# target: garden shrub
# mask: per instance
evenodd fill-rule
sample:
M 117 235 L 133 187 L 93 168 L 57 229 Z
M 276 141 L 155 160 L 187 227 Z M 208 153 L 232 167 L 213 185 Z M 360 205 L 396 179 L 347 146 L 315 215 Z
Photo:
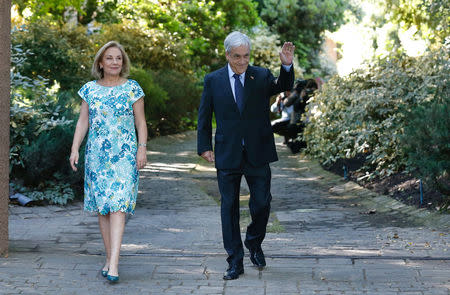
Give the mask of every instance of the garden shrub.
M 10 150 L 10 171 L 16 166 L 20 166 L 24 167 L 23 158 L 23 148 L 27 146 L 42 133 L 57 127 L 69 125 L 73 122 L 60 114 L 64 108 L 58 105 L 57 101 L 56 90 L 47 89 L 49 81 L 39 76 L 35 79 L 24 76 L 16 70 L 25 62 L 27 57 L 30 53 L 21 49 L 20 46 L 14 46 L 12 51 L 11 84 L 10 123 L 10 139 L 11 143 Z
M 172 69 L 186 73 L 190 71 L 190 65 L 188 60 L 183 51 L 183 42 L 178 42 L 167 33 L 161 30 L 155 29 L 147 29 L 137 26 L 135 22 L 128 21 L 124 20 L 122 24 L 111 24 L 107 26 L 103 26 L 100 32 L 92 36 L 96 41 L 97 46 L 96 51 L 101 46 L 109 41 L 113 40 L 117 41 L 123 45 L 130 59 L 131 64 L 138 67 L 155 71 L 159 70 Z
M 52 82 L 57 80 L 62 90 L 68 90 L 76 88 L 85 83 L 90 78 L 90 70 L 94 55 L 94 47 L 91 40 L 83 27 L 72 27 L 68 25 L 64 25 L 58 26 L 44 19 L 39 22 L 35 22 L 29 23 L 13 30 L 11 39 L 13 45 L 20 45 L 24 50 L 28 50 L 33 53 L 28 55 L 26 61 L 20 65 L 19 71 L 22 75 L 34 78 L 41 76 Z
M 442 100 L 438 99 L 424 103 L 416 107 L 407 118 L 407 122 L 402 142 L 405 153 L 407 157 L 409 169 L 414 173 L 418 173 L 418 176 L 435 186 L 443 193 L 450 196 L 450 177 L 449 173 L 450 169 L 450 93 L 447 94 Z M 450 87 L 445 89 L 450 92 Z M 450 197 L 448 205 L 450 205 Z
M 415 135 L 411 132 L 405 140 L 405 127 L 408 126 L 409 114 L 420 106 L 426 107 L 430 101 L 443 102 L 448 93 L 449 61 L 449 48 L 441 48 L 430 52 L 425 56 L 414 58 L 399 54 L 395 54 L 377 60 L 366 68 L 357 70 L 345 77 L 334 76 L 324 87 L 322 91 L 310 100 L 307 106 L 307 125 L 304 133 L 304 137 L 308 145 L 307 152 L 321 160 L 323 164 L 330 164 L 341 158 L 352 158 L 359 154 L 366 155 L 366 166 L 362 169 L 367 173 L 360 180 L 388 176 L 407 169 L 411 163 L 408 159 L 407 150 L 403 149 L 405 141 L 416 141 Z
M 22 155 L 22 159 L 25 169 L 21 169 L 21 177 L 27 186 L 37 186 L 41 182 L 52 177 L 55 172 L 62 171 L 66 172 L 70 170 L 68 158 L 69 157 L 71 148 L 74 126 L 69 125 L 67 126 L 59 126 L 49 131 L 40 133 L 36 138 L 31 141 L 29 145 L 23 147 Z
M 260 26 L 251 35 L 252 46 L 252 50 L 251 57 L 253 65 L 267 68 L 271 71 L 274 76 L 278 76 L 280 69 L 280 61 L 279 52 L 282 46 L 279 35 L 270 31 L 268 27 Z M 298 61 L 294 59 L 293 65 L 294 69 L 295 77 L 298 78 L 302 77 L 304 70 L 298 66 Z
M 144 70 L 144 69 L 132 67 L 130 71 L 130 78 L 136 80 L 140 85 L 143 89 L 145 96 L 144 100 L 145 114 L 148 128 L 149 136 L 154 136 L 158 135 L 158 126 L 161 121 L 161 115 L 167 108 L 166 104 L 168 100 L 168 96 L 167 92 L 154 82 L 154 72 Z
M 185 44 L 178 42 L 162 30 L 154 29 L 143 29 L 129 21 L 125 21 L 121 24 L 112 24 L 91 32 L 82 26 L 71 26 L 47 21 L 44 16 L 39 22 L 31 22 L 12 30 L 12 62 L 11 79 L 10 178 L 15 191 L 22 192 L 31 198 L 57 204 L 62 204 L 83 193 L 84 164 L 84 145 L 80 147 L 80 158 L 77 172 L 72 171 L 68 161 L 74 130 L 78 118 L 81 100 L 76 93 L 81 86 L 91 79 L 90 70 L 96 51 L 107 41 L 116 40 L 122 43 L 129 54 L 132 66 L 130 78 L 137 80 L 143 88 L 146 95 L 145 102 L 145 110 L 150 136 L 165 135 L 194 127 L 195 114 L 200 96 L 200 87 L 197 83 L 197 74 L 191 72 L 191 66 L 184 52 Z
M 56 84 L 52 89 L 48 89 L 49 81 L 40 76 L 34 79 L 22 75 L 18 70 L 32 52 L 22 50 L 20 45 L 12 46 L 11 88 L 10 129 L 10 179 L 17 184 L 18 191 L 25 192 L 30 198 L 33 193 L 40 198 L 47 198 L 52 203 L 61 204 L 71 199 L 75 192 L 69 192 L 67 185 L 71 186 L 80 182 L 80 178 L 69 176 L 68 158 L 74 127 L 74 120 L 68 119 L 65 115 L 74 116 L 70 108 L 66 108 L 67 104 L 63 103 L 69 98 L 59 100 L 56 94 Z M 50 182 L 57 184 L 52 185 L 54 193 L 41 195 L 37 193 L 45 187 L 41 184 Z M 61 193 L 58 200 L 57 193 L 58 189 Z M 20 184 L 27 186 L 22 188 Z
M 174 70 L 166 70 L 164 71 L 156 72 L 154 76 L 155 82 L 163 88 L 168 94 L 169 99 L 166 102 L 166 107 L 160 115 L 161 117 L 161 122 L 158 127 L 159 134 L 164 135 L 181 131 L 195 128 L 195 122 L 197 115 L 197 110 L 201 94 L 202 87 L 193 77 Z
M 144 91 L 145 95 L 145 113 L 150 136 L 165 135 L 192 128 L 194 128 L 197 107 L 201 89 L 194 79 L 187 76 L 183 73 L 171 70 L 156 72 L 133 67 L 130 72 L 130 78 L 135 80 L 140 84 Z

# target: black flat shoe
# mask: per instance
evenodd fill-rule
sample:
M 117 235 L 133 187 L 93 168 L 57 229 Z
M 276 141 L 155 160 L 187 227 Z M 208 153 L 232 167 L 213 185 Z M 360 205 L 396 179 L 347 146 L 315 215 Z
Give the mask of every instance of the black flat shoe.
M 226 280 L 234 280 L 239 278 L 239 275 L 244 274 L 244 270 L 243 266 L 230 266 L 224 274 L 223 279 Z

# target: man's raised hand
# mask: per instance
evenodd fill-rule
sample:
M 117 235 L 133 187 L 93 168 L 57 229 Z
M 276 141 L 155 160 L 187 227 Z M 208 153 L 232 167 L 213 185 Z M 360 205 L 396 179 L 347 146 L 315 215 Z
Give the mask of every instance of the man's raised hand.
M 281 52 L 279 53 L 282 64 L 288 66 L 292 64 L 293 60 L 294 53 L 295 47 L 292 43 L 293 42 L 285 42 L 282 47 Z

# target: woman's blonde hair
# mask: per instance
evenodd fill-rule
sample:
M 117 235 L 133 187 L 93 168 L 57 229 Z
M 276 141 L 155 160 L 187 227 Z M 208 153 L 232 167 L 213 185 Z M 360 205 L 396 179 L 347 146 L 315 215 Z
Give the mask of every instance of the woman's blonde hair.
M 91 73 L 96 79 L 102 79 L 104 76 L 103 69 L 100 68 L 100 64 L 107 49 L 114 47 L 118 48 L 121 52 L 122 56 L 122 68 L 120 74 L 121 77 L 126 78 L 128 77 L 130 68 L 130 62 L 128 56 L 125 51 L 122 45 L 119 43 L 115 41 L 109 41 L 98 50 L 100 51 L 97 52 L 92 66 Z

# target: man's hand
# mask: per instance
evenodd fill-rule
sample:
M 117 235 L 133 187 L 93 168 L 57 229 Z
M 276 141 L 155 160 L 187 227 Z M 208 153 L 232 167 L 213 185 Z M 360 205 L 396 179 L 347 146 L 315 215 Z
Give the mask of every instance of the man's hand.
M 279 106 L 281 103 L 284 97 L 283 93 L 281 93 L 277 96 L 276 101 L 277 105 Z
M 291 42 L 285 42 L 282 47 L 280 54 L 279 52 L 280 58 L 280 59 L 283 65 L 288 66 L 292 64 L 295 47 Z
M 203 158 L 207 161 L 211 163 L 214 162 L 214 155 L 213 151 L 206 151 L 202 153 L 201 156 Z

